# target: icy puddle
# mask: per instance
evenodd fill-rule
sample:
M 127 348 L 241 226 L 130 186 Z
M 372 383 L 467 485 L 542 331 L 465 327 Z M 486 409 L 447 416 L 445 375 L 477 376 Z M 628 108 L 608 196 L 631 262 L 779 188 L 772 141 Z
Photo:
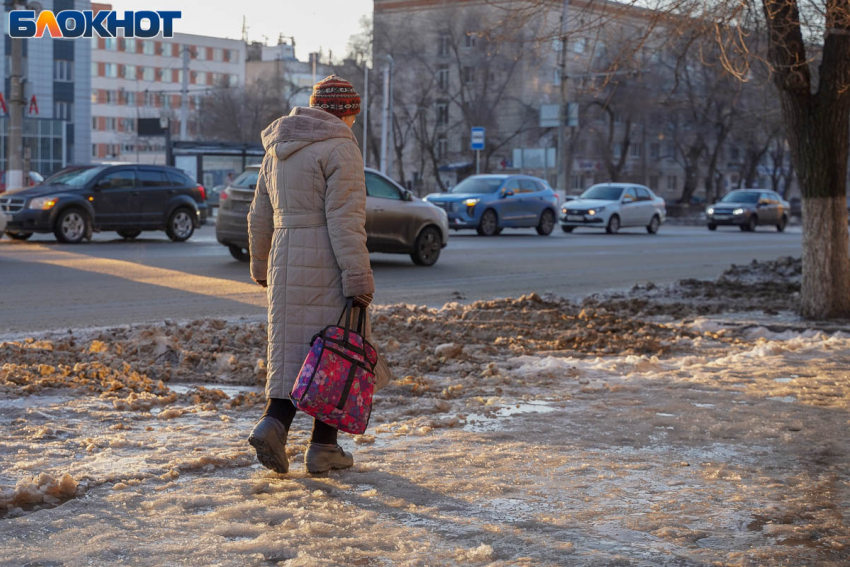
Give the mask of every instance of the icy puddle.
M 510 422 L 508 418 L 515 416 L 526 414 L 549 414 L 563 408 L 554 407 L 553 402 L 545 401 L 531 401 L 515 404 L 511 404 L 494 412 L 494 416 L 486 416 L 482 414 L 472 413 L 466 415 L 466 425 L 462 428 L 466 431 L 476 432 L 493 431 L 510 426 Z

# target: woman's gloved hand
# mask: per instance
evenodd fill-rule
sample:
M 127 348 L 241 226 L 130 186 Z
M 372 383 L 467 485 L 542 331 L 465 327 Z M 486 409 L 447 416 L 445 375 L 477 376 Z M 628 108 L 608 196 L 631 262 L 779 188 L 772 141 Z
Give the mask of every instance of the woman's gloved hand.
M 371 303 L 373 299 L 373 294 L 369 293 L 371 294 L 366 294 L 355 296 L 353 300 L 354 305 L 361 308 L 368 308 Z

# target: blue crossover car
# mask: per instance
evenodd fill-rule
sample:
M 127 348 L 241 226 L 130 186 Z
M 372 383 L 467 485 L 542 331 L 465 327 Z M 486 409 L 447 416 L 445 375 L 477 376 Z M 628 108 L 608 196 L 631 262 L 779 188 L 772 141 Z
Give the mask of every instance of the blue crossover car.
M 449 227 L 453 229 L 476 229 L 479 235 L 491 236 L 499 234 L 503 228 L 525 228 L 534 227 L 540 235 L 550 235 L 557 222 L 558 196 L 544 180 L 535 177 L 520 175 L 476 175 L 466 179 L 447 192 L 428 195 L 425 200 L 444 209 L 448 213 Z

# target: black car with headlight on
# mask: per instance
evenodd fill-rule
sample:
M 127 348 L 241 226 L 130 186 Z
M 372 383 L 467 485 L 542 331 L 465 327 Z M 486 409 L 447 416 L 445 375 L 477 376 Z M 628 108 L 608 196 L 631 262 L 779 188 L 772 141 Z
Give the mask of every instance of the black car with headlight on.
M 172 241 L 184 241 L 190 237 L 206 215 L 205 189 L 178 168 L 163 166 L 127 164 L 112 165 L 97 164 L 66 167 L 37 186 L 5 193 L 0 198 L 0 211 L 7 216 L 6 234 L 14 239 L 25 240 L 35 233 L 53 233 L 60 242 L 77 243 L 91 236 L 93 231 L 115 230 L 122 238 L 132 239 L 146 230 L 164 230 Z
M 758 226 L 775 226 L 778 232 L 783 232 L 791 215 L 791 205 L 776 193 L 772 191 L 753 189 L 735 190 L 729 193 L 716 203 L 706 208 L 707 228 L 712 231 L 723 225 L 738 226 L 741 231 L 755 231 Z

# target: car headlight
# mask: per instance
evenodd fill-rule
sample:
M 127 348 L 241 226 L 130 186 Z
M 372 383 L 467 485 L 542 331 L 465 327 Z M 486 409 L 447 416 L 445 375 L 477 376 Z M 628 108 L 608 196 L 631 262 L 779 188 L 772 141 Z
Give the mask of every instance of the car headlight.
M 735 209 L 733 212 L 734 215 L 740 215 L 744 213 L 746 211 L 742 208 L 737 208 L 739 209 Z
M 569 210 L 565 207 L 563 208 L 562 209 L 562 213 L 566 214 L 568 211 Z
M 464 203 L 467 207 L 473 207 L 480 202 L 480 199 L 475 198 L 472 198 L 465 200 Z
M 600 207 L 597 207 L 593 209 L 588 210 L 587 213 L 589 216 L 593 216 L 605 210 L 604 206 Z
M 708 207 L 706 211 L 708 215 L 713 215 L 715 210 L 713 207 Z
M 58 200 L 58 197 L 49 196 L 47 197 L 43 197 L 32 199 L 29 204 L 29 209 L 40 210 L 47 210 L 51 209 L 55 205 Z

